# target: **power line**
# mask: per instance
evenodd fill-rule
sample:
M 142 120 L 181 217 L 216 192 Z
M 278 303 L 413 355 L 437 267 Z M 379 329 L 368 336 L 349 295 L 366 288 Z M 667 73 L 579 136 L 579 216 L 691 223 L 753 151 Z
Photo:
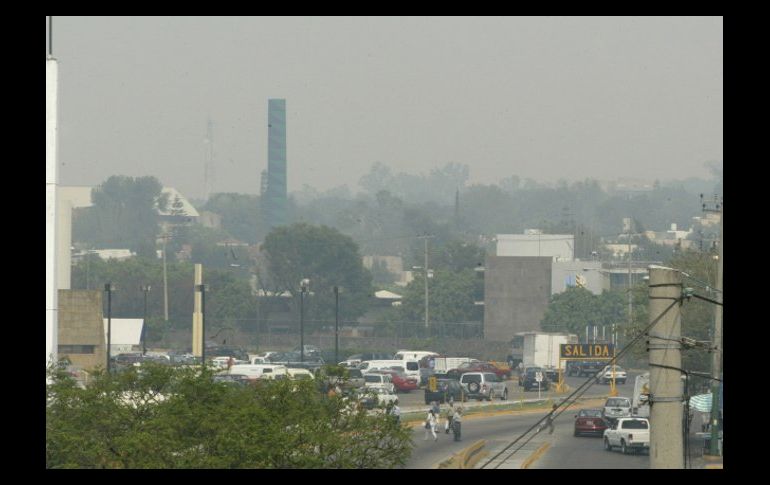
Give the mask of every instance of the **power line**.
M 600 371 L 593 376 L 591 376 L 572 393 L 560 403 L 550 412 L 538 421 L 492 458 L 480 468 L 485 468 L 486 466 L 508 450 L 531 431 L 540 425 L 545 420 L 549 419 L 554 420 L 561 414 L 593 385 L 596 376 Z M 609 365 L 615 365 L 618 359 L 630 350 L 643 336 L 677 304 L 681 304 L 682 298 L 676 299 L 637 336 L 630 341 L 627 345 L 610 360 Z M 539 430 L 533 434 L 523 443 L 498 464 L 494 468 L 498 468 L 503 462 L 512 456 L 538 434 Z M 560 411 L 556 412 L 561 406 L 565 406 Z

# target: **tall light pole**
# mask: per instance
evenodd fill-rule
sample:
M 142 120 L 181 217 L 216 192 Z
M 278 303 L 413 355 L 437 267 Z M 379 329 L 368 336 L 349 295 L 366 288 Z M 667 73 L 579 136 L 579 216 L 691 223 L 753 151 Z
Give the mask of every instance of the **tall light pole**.
M 142 331 L 141 337 L 142 343 L 142 351 L 143 355 L 146 355 L 146 337 L 147 315 L 147 299 L 148 293 L 151 289 L 151 285 L 143 285 L 139 288 L 144 292 L 144 311 Z
M 301 286 L 300 291 L 300 362 L 303 363 L 304 361 L 304 295 L 308 288 L 310 280 L 306 278 L 301 280 L 300 285 Z
M 171 234 L 164 233 L 161 237 L 163 241 L 162 257 L 163 265 L 163 273 L 164 295 L 164 319 L 166 323 L 169 319 L 168 314 L 168 288 L 167 275 L 166 252 L 166 247 L 167 241 Z
M 428 265 L 428 239 L 435 237 L 427 234 L 422 236 L 417 237 L 424 240 L 424 273 L 425 279 L 424 284 L 425 306 L 425 325 L 426 333 L 428 333 L 429 327 L 429 295 L 428 278 L 429 274 Z
M 106 354 L 107 362 L 107 370 L 108 374 L 111 373 L 111 294 L 115 289 L 111 282 L 104 285 L 104 291 L 107 292 L 107 316 L 108 320 L 107 335 L 107 350 Z
M 202 284 L 198 284 L 200 285 L 195 285 L 195 289 L 201 293 L 201 343 L 202 341 L 201 349 L 202 367 L 205 368 L 205 293 L 208 285 Z
M 335 364 L 339 362 L 338 352 L 339 334 L 339 287 L 334 285 L 335 303 Z

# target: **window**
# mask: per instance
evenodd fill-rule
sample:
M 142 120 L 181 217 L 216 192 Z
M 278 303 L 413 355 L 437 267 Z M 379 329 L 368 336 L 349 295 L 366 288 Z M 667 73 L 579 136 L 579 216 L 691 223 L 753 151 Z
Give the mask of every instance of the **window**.
M 480 383 L 481 381 L 481 375 L 477 374 L 464 374 L 462 378 L 462 382 L 464 383 L 468 383 L 473 382 Z
M 648 429 L 648 422 L 644 420 L 627 420 L 623 422 L 622 427 L 624 429 Z
M 58 353 L 65 354 L 95 354 L 95 345 L 58 345 Z
M 406 369 L 412 371 L 414 371 L 419 370 L 419 366 L 417 362 L 407 362 L 406 365 Z

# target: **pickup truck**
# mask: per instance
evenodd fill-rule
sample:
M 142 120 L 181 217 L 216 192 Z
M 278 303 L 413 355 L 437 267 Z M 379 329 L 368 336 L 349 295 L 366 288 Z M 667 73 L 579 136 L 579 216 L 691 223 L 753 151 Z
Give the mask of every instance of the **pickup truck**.
M 645 450 L 649 453 L 650 431 L 649 419 L 634 417 L 632 418 L 620 418 L 604 431 L 603 439 L 605 450 L 612 451 L 615 446 L 620 447 L 622 453 L 627 454 L 632 451 Z

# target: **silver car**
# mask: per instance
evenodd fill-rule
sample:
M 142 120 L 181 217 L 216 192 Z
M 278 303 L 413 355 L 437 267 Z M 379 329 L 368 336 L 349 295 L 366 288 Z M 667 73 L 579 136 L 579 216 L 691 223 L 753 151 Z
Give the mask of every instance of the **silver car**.
M 460 383 L 468 397 L 480 400 L 485 399 L 489 401 L 494 397 L 498 397 L 502 400 L 507 400 L 508 394 L 506 383 L 499 378 L 495 373 L 489 372 L 468 372 L 461 375 L 460 379 Z
M 619 418 L 631 416 L 631 400 L 626 397 L 609 397 L 607 400 L 603 409 L 603 417 L 611 423 L 615 421 Z

